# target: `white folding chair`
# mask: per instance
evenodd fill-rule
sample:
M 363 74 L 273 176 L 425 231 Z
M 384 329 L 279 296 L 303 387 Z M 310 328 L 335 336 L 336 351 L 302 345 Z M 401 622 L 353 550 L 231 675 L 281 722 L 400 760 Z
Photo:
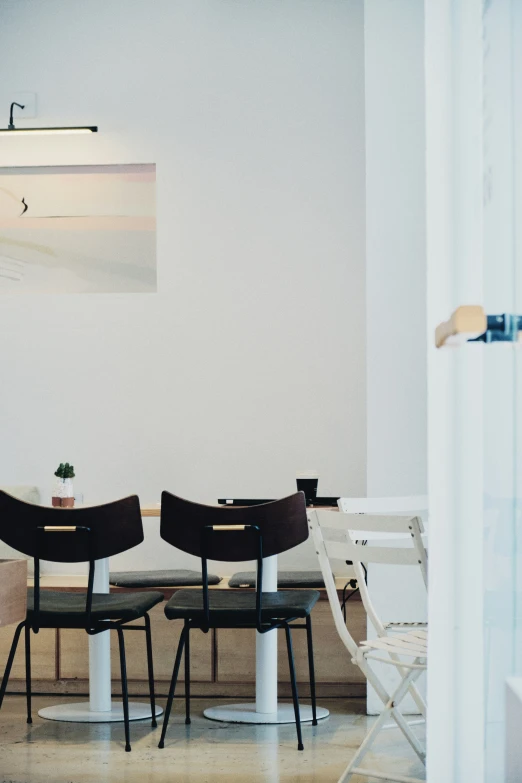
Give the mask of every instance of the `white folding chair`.
M 363 564 L 380 563 L 420 567 L 423 577 L 427 582 L 427 558 L 422 539 L 422 522 L 419 517 L 375 516 L 309 510 L 309 524 L 322 572 L 336 628 L 351 656 L 354 664 L 358 665 L 382 702 L 383 709 L 338 783 L 347 783 L 354 774 L 368 775 L 378 779 L 396 781 L 400 783 L 423 783 L 418 779 L 360 767 L 361 762 L 388 718 L 392 717 L 421 761 L 425 764 L 425 753 L 400 710 L 400 704 L 408 693 L 412 695 L 424 716 L 426 710 L 424 702 L 414 684 L 427 667 L 427 631 L 419 626 L 404 633 L 390 633 L 374 611 L 366 585 Z M 330 563 L 331 560 L 352 561 L 357 577 L 362 600 L 369 617 L 377 632 L 377 638 L 357 644 L 345 624 Z M 394 666 L 399 675 L 399 683 L 390 694 L 371 665 L 371 660 Z M 397 538 L 393 546 L 375 545 L 375 535 L 379 538 Z M 339 541 L 339 530 L 344 534 Z M 399 546 L 402 541 L 409 546 Z
M 366 578 L 363 583 L 365 589 L 370 581 L 372 600 L 367 589 L 361 592 L 362 598 L 368 618 L 368 634 L 380 636 L 422 628 L 427 628 L 426 615 L 427 607 L 423 605 L 428 595 L 419 594 L 423 580 L 426 587 L 427 570 L 417 573 L 415 569 L 408 569 L 409 573 L 402 573 L 399 580 L 389 574 L 394 568 L 378 564 L 370 564 L 364 569 L 359 565 L 357 569 L 357 578 L 360 585 L 362 570 Z M 427 516 L 428 496 L 395 496 L 393 497 L 343 497 L 338 500 L 339 511 L 346 514 L 358 514 Z M 403 706 L 403 711 L 425 714 L 422 708 L 423 700 L 416 697 L 416 688 L 409 690 L 414 699 L 406 701 Z M 367 714 L 380 714 L 380 700 L 370 686 L 367 696 Z M 389 541 L 394 538 L 404 538 L 403 534 L 367 531 L 366 536 L 376 542 L 380 540 Z M 376 665 L 376 669 L 385 682 L 388 689 L 393 688 L 396 677 L 394 671 L 385 671 L 388 667 Z M 425 720 L 412 720 L 409 725 L 423 724 Z M 383 728 L 393 728 L 396 724 L 388 724 Z M 354 536 L 354 540 L 366 537 L 359 535 Z M 424 692 L 426 683 L 420 686 Z M 386 618 L 383 622 L 381 610 Z
M 424 584 L 427 590 L 427 555 L 422 536 L 424 529 L 422 522 L 419 518 L 419 531 L 415 530 L 407 533 L 394 533 L 387 528 L 376 530 L 369 527 L 366 514 L 387 515 L 412 511 L 416 504 L 418 508 L 427 507 L 427 497 L 417 497 L 383 498 L 368 498 L 364 499 L 340 498 L 338 502 L 339 510 L 346 515 L 364 515 L 362 520 L 357 519 L 357 528 L 349 525 L 345 518 L 343 529 L 347 529 L 352 541 L 367 541 L 368 537 L 371 541 L 400 539 L 407 540 L 411 537 L 413 545 L 418 555 L 418 563 Z M 396 630 L 411 628 L 426 628 L 428 623 L 419 621 L 383 622 L 379 616 L 370 595 L 367 584 L 367 572 L 362 562 L 352 561 L 362 601 L 368 618 L 378 637 L 383 637 Z M 425 714 L 421 704 L 415 699 L 421 713 Z M 371 562 L 383 562 L 375 560 Z

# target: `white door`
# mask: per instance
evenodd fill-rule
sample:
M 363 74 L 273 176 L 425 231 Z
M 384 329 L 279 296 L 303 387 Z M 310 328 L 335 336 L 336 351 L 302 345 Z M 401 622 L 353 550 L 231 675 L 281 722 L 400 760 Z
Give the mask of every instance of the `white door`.
M 491 318 L 488 342 L 463 342 L 457 349 L 429 347 L 429 488 L 431 515 L 430 538 L 430 666 L 428 674 L 428 780 L 434 783 L 502 783 L 505 779 L 505 681 L 508 676 L 522 673 L 520 631 L 522 530 L 518 510 L 522 453 L 522 356 L 513 322 L 499 316 L 522 314 L 522 267 L 520 251 L 522 164 L 520 87 L 522 83 L 522 5 L 519 0 L 426 0 L 426 47 L 428 222 L 428 332 L 433 336 L 434 327 L 460 305 L 481 304 Z M 497 339 L 505 326 L 505 339 Z

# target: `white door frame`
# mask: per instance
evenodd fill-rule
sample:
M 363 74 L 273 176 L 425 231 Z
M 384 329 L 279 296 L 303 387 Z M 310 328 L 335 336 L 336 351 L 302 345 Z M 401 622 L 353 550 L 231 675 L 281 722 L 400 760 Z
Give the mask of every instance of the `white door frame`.
M 482 345 L 467 345 L 457 349 L 434 349 L 434 331 L 437 323 L 444 321 L 459 304 L 482 304 L 482 0 L 425 0 L 427 187 L 428 444 L 428 490 L 430 501 L 430 566 L 428 704 L 429 710 L 427 745 L 429 783 L 461 783 L 465 781 L 483 781 L 484 765 L 482 566 L 482 470 Z

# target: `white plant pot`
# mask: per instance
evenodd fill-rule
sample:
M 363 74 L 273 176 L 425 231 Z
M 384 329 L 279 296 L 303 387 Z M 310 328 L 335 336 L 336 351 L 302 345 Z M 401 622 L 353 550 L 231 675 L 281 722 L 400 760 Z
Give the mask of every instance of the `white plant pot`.
M 70 507 L 74 506 L 74 492 L 72 478 L 65 479 L 57 478 L 52 496 L 52 506 Z

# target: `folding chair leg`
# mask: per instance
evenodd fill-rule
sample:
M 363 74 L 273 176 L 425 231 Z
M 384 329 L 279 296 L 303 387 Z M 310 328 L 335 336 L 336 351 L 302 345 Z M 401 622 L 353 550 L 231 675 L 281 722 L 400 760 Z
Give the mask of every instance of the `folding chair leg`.
M 421 761 L 424 765 L 426 762 L 426 755 L 421 744 L 412 732 L 409 724 L 405 719 L 401 712 L 396 708 L 392 712 L 393 716 L 402 732 Z
M 298 750 L 300 751 L 304 750 L 302 739 L 299 702 L 294 661 L 292 641 L 290 628 L 287 623 L 284 625 L 285 630 L 291 683 L 295 719 L 298 741 Z
M 158 746 L 160 748 L 164 748 L 164 741 L 168 724 L 174 696 L 183 650 L 187 633 L 185 626 L 181 633 L 175 660 L 173 672 L 168 697 L 167 704 L 165 710 L 164 718 L 161 736 Z
M 147 656 L 149 687 L 150 700 L 152 717 L 151 725 L 154 729 L 157 725 L 156 717 L 155 698 L 154 671 L 153 668 L 153 658 L 150 617 L 147 612 L 144 617 L 145 621 Z
M 18 644 L 21 632 L 25 625 L 25 621 L 22 621 L 17 627 L 15 631 L 5 670 L 0 688 L 0 708 L 1 708 L 5 694 L 11 670 Z
M 415 703 L 419 710 L 419 712 L 425 719 L 427 713 L 426 704 L 423 698 L 417 688 L 415 684 L 410 685 L 410 693 Z M 400 658 L 397 654 L 389 653 L 390 659 L 400 664 Z M 398 666 L 397 669 L 400 675 L 404 678 L 407 674 L 407 670 L 404 669 L 404 667 Z
M 125 746 L 125 752 L 131 752 L 130 737 L 129 710 L 128 703 L 128 690 L 127 681 L 126 662 L 125 647 L 123 631 L 121 628 L 117 628 L 119 645 L 121 673 L 122 691 L 123 710 L 124 714 L 125 736 L 126 745 Z
M 390 713 L 391 707 L 387 706 L 379 716 L 361 744 L 352 760 L 341 777 L 338 783 L 347 783 L 355 773 L 356 774 L 355 770 L 362 759 L 369 750 L 382 726 L 382 725 Z
M 312 634 L 311 616 L 309 614 L 306 619 L 307 642 L 308 652 L 309 673 L 310 683 L 310 691 L 312 706 L 312 725 L 317 726 L 316 701 L 315 672 L 314 661 L 314 656 Z
M 407 694 L 410 689 L 412 684 L 420 677 L 423 672 L 422 668 L 414 670 L 410 670 L 391 698 L 390 702 L 392 706 L 391 713 L 398 726 L 423 764 L 426 764 L 426 755 L 422 746 L 413 733 L 408 723 L 402 714 L 398 706 Z
M 191 722 L 190 713 L 190 627 L 187 622 L 186 627 L 186 637 L 184 654 L 185 674 L 185 709 L 186 711 L 185 724 L 189 726 Z
M 339 780 L 339 783 L 347 783 L 354 774 L 364 774 L 372 776 L 372 771 L 364 770 L 359 767 L 359 763 L 369 750 L 379 732 L 382 728 L 387 718 L 392 715 L 408 741 L 422 762 L 425 763 L 425 755 L 420 744 L 412 732 L 397 706 L 402 701 L 409 690 L 411 685 L 422 673 L 424 669 L 411 669 L 398 686 L 392 696 L 388 696 L 388 700 L 384 703 L 382 686 L 379 681 L 378 688 L 379 695 L 383 700 L 384 708 L 356 753 L 354 757 Z M 371 685 L 375 687 L 376 678 L 369 666 L 365 673 Z M 393 774 L 389 774 L 387 779 L 394 780 Z
M 31 627 L 29 623 L 26 623 L 25 628 L 25 652 L 26 674 L 26 692 L 27 714 L 27 723 L 32 725 L 31 698 L 31 656 L 30 641 Z

